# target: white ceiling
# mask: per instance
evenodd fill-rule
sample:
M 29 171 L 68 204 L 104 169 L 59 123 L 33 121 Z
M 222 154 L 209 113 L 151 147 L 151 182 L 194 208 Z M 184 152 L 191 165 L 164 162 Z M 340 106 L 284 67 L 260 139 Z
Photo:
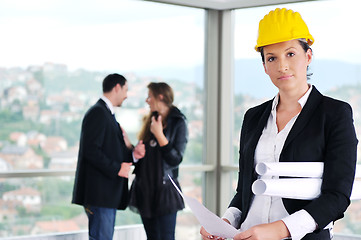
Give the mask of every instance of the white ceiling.
M 316 0 L 147 0 L 149 1 L 166 3 L 185 6 L 210 9 L 218 10 L 222 10 L 235 9 L 253 7 L 271 5 L 277 4 L 292 3 L 299 2 L 314 1 Z

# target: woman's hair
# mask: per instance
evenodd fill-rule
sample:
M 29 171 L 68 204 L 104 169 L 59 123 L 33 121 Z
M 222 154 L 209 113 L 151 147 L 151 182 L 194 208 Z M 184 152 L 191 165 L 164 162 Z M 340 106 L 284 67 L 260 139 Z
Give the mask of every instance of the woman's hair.
M 311 50 L 311 54 L 313 52 L 312 49 L 307 42 L 306 39 L 298 39 L 298 41 L 305 52 L 307 52 L 309 48 Z M 259 49 L 261 56 L 263 64 L 265 63 L 264 48 L 265 47 L 260 47 Z M 307 75 L 307 79 L 310 79 L 310 76 L 314 75 L 312 73 L 308 73 Z M 307 71 L 309 68 L 310 67 L 307 67 Z
M 150 82 L 147 87 L 157 101 L 161 101 L 165 103 L 169 108 L 173 108 L 174 94 L 172 89 L 167 83 L 163 82 Z M 143 124 L 141 130 L 138 135 L 138 139 L 143 141 L 145 142 L 149 141 L 151 137 L 150 127 L 151 121 L 152 113 L 151 111 L 148 115 L 144 116 L 143 120 Z M 166 121 L 166 117 L 162 118 L 163 126 L 165 126 Z M 164 98 L 160 99 L 160 95 L 164 96 L 162 97 Z
M 173 105 L 174 98 L 174 94 L 172 89 L 167 83 L 163 82 L 150 82 L 147 87 L 152 93 L 154 97 L 158 100 L 160 95 L 163 95 L 163 99 L 160 101 L 163 101 L 168 107 L 172 107 Z

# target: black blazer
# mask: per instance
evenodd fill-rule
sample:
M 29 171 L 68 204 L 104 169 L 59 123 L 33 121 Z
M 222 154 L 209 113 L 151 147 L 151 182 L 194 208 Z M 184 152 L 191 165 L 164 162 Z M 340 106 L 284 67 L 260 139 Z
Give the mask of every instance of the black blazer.
M 123 162 L 131 162 L 131 151 L 126 148 L 121 130 L 119 125 L 115 120 L 103 99 L 99 99 L 96 104 L 91 107 L 84 116 L 81 133 L 78 160 L 74 186 L 72 203 L 78 204 L 83 206 L 90 205 L 94 206 L 121 209 L 126 209 L 128 202 L 128 179 L 117 176 Z
M 280 156 L 280 162 L 324 162 L 324 170 L 320 196 L 313 200 L 282 199 L 285 207 L 289 214 L 304 209 L 312 216 L 318 225 L 318 229 L 322 229 L 329 223 L 343 217 L 343 214 L 350 203 L 350 197 L 355 173 L 357 140 L 354 128 L 351 107 L 347 103 L 324 96 L 314 87 L 314 86 L 307 101 L 290 132 L 286 140 Z M 241 222 L 245 220 L 249 210 L 253 194 L 251 190 L 251 185 L 257 178 L 254 168 L 254 156 L 256 146 L 269 117 L 272 105 L 272 99 L 247 111 L 245 115 L 241 131 L 239 157 L 239 174 L 237 192 L 230 204 L 230 207 L 236 207 L 242 211 Z

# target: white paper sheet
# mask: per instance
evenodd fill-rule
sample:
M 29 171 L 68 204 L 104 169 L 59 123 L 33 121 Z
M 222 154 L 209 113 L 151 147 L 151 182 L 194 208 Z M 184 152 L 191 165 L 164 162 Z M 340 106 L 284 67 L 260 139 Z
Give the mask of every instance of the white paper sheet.
M 239 233 L 239 231 L 229 224 L 224 221 L 216 215 L 210 211 L 195 199 L 196 198 L 189 197 L 183 194 L 174 182 L 172 178 L 168 175 L 169 179 L 170 179 L 174 186 L 183 198 L 185 202 L 190 208 L 193 213 L 199 222 L 205 229 L 209 233 L 215 236 L 218 236 L 224 238 L 234 238 L 235 235 Z
M 252 190 L 255 195 L 261 195 L 274 196 L 286 198 L 308 200 L 313 199 L 319 197 L 322 181 L 322 179 L 316 178 L 289 178 L 287 179 L 259 179 L 254 182 L 252 186 Z M 361 181 L 354 180 L 354 183 L 352 193 L 350 199 L 353 200 L 357 200 L 361 199 Z
M 255 169 L 257 173 L 262 176 L 278 176 L 301 177 L 314 177 L 318 178 L 322 177 L 324 162 L 274 162 L 266 163 L 262 162 L 257 164 Z M 361 178 L 361 165 L 356 165 L 356 169 L 355 178 Z

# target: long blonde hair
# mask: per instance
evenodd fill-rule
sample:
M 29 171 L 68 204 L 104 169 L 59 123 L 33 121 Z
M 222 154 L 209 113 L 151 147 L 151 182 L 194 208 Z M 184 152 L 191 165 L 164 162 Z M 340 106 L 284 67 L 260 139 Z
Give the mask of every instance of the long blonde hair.
M 163 94 L 163 97 L 161 101 L 165 103 L 170 109 L 173 107 L 174 95 L 172 88 L 166 83 L 164 82 L 150 82 L 147 87 L 151 92 L 155 98 L 155 99 L 159 100 L 159 96 Z M 141 129 L 138 135 L 138 139 L 144 141 L 142 142 L 147 142 L 149 141 L 151 137 L 150 126 L 151 122 L 152 112 L 149 113 L 149 114 L 143 117 L 143 124 Z M 163 125 L 164 127 L 166 122 L 166 118 L 165 116 L 162 120 Z

